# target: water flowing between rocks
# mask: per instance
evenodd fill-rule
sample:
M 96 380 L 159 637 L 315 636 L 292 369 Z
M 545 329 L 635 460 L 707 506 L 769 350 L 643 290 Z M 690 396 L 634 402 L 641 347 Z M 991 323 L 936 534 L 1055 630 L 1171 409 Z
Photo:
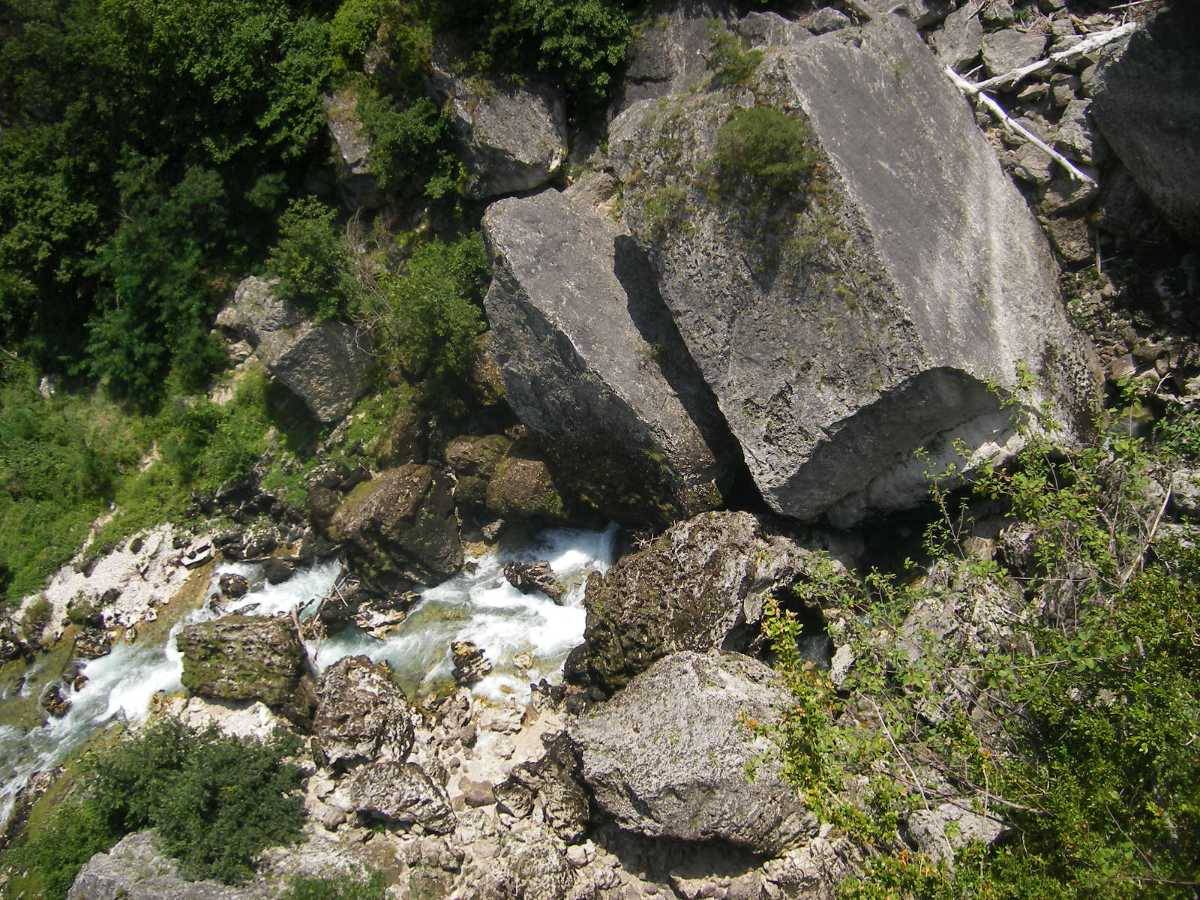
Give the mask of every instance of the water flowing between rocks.
M 467 640 L 479 645 L 495 668 L 473 688 L 478 695 L 496 700 L 525 698 L 531 681 L 560 679 L 565 656 L 582 640 L 585 620 L 583 593 L 587 573 L 606 571 L 612 561 L 616 526 L 603 530 L 553 529 L 540 532 L 529 545 L 514 550 L 492 552 L 469 560 L 462 574 L 420 592 L 422 598 L 394 633 L 379 641 L 351 627 L 308 648 L 320 670 L 348 655 L 362 654 L 390 663 L 405 691 L 414 696 L 451 678 L 450 641 Z M 175 645 L 175 636 L 184 625 L 236 612 L 267 616 L 282 613 L 329 593 L 342 570 L 339 561 L 320 561 L 275 586 L 266 582 L 258 563 L 223 563 L 214 570 L 204 604 L 173 626 L 165 643 L 116 643 L 110 654 L 84 664 L 82 671 L 88 680 L 81 690 L 63 689 L 72 706 L 65 716 L 28 731 L 9 725 L 0 725 L 0 822 L 6 818 L 19 791 L 34 773 L 54 767 L 101 729 L 116 721 L 138 721 L 147 715 L 154 694 L 181 690 L 182 657 Z M 523 594 L 504 580 L 503 565 L 510 560 L 532 561 L 545 559 L 568 590 L 561 606 L 539 593 Z M 246 577 L 252 588 L 244 597 L 223 603 L 218 614 L 206 602 L 216 594 L 218 577 L 230 572 Z M 43 659 L 32 665 L 24 691 L 41 682 L 33 676 Z M 519 668 L 517 658 L 525 654 L 532 666 Z M 0 704 L 15 701 L 16 697 L 0 697 Z

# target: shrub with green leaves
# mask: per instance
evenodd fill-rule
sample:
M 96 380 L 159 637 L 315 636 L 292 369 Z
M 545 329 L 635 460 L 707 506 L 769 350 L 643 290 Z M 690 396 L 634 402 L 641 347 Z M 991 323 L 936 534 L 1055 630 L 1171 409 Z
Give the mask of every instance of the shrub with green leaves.
M 355 289 L 350 270 L 350 252 L 345 239 L 336 222 L 336 211 L 313 197 L 293 201 L 279 219 L 279 239 L 271 250 L 267 263 L 267 273 L 279 280 L 278 291 L 281 297 L 313 312 L 319 320 L 335 318 L 345 312 Z
M 386 896 L 386 883 L 380 873 L 374 873 L 364 880 L 349 877 L 331 878 L 309 878 L 297 877 L 291 881 L 281 900 L 383 900 Z
M 485 329 L 480 303 L 490 267 L 481 234 L 475 233 L 452 242 L 435 239 L 417 248 L 401 273 L 384 278 L 380 289 L 362 302 L 359 318 L 375 333 L 375 345 L 385 353 L 385 362 L 426 383 L 426 394 L 436 402 L 455 400 L 474 360 L 477 336 Z
M 279 738 L 263 744 L 227 737 L 212 729 L 195 733 L 173 719 L 163 719 L 84 760 L 76 792 L 55 809 L 48 821 L 5 855 L 5 863 L 14 867 L 26 883 L 34 882 L 46 898 L 63 898 L 81 866 L 94 854 L 107 850 L 126 834 L 152 827 L 164 852 L 180 862 L 181 871 L 189 878 L 239 882 L 251 876 L 254 857 L 268 847 L 291 843 L 300 838 L 303 813 L 300 770 L 283 759 L 300 747 L 295 738 Z
M 763 106 L 736 110 L 717 132 L 714 156 L 720 187 L 725 190 L 744 187 L 756 194 L 801 191 L 819 160 L 807 125 L 798 118 L 772 107 Z
M 734 33 L 720 20 L 712 20 L 709 25 L 710 54 L 709 65 L 720 83 L 726 85 L 744 85 L 752 78 L 764 56 L 763 51 L 748 48 L 742 38 Z
M 364 84 L 358 90 L 357 110 L 371 142 L 371 169 L 383 189 L 405 195 L 426 197 L 437 200 L 453 196 L 464 177 L 462 165 L 451 151 L 449 124 L 435 103 L 425 96 L 404 101 Z

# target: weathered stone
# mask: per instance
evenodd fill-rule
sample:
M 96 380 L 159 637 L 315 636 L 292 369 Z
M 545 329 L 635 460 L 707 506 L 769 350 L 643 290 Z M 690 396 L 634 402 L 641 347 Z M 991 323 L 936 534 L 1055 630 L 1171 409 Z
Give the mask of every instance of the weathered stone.
M 637 101 L 686 91 L 702 86 L 709 78 L 708 58 L 711 46 L 711 24 L 713 19 L 730 25 L 734 18 L 725 0 L 666 0 L 655 5 L 646 17 L 647 27 L 637 34 L 627 54 L 627 63 L 623 80 L 615 93 L 610 110 L 613 117 Z
M 868 4 L 876 9 L 881 14 L 898 14 L 910 20 L 919 28 L 924 28 L 937 24 L 954 8 L 954 0 L 867 0 Z
M 587 612 L 584 644 L 572 654 L 567 673 L 572 681 L 588 683 L 606 695 L 615 692 L 656 660 L 676 651 L 745 650 L 757 633 L 765 599 L 803 578 L 812 561 L 811 554 L 786 537 L 771 535 L 754 515 L 743 512 L 710 512 L 673 526 L 646 548 L 621 558 L 606 574 L 589 577 L 584 602 Z
M 100 658 L 109 654 L 112 648 L 112 640 L 107 631 L 102 628 L 92 627 L 84 627 L 78 632 L 75 638 L 74 654 L 79 658 L 88 660 Z
M 344 771 L 354 766 L 382 759 L 405 762 L 413 745 L 414 733 L 411 711 L 403 695 L 393 682 L 387 665 L 372 663 L 365 655 L 341 659 L 323 673 L 317 688 L 317 708 L 313 723 L 312 745 L 314 756 L 320 764 L 336 771 Z
M 126 836 L 107 852 L 94 855 L 80 870 L 67 895 L 68 900 L 161 900 L 168 897 L 178 900 L 264 900 L 274 894 L 260 885 L 232 886 L 213 881 L 189 881 L 180 874 L 179 863 L 159 850 L 153 832 L 141 831 Z
M 803 20 L 807 28 L 814 34 L 825 34 L 852 25 L 851 20 L 843 13 L 831 7 L 823 7 Z
M 733 465 L 716 405 L 693 367 L 659 299 L 652 275 L 639 248 L 608 219 L 556 192 L 548 191 L 531 198 L 506 200 L 489 207 L 483 225 L 496 262 L 496 272 L 485 303 L 510 406 L 553 455 L 556 471 L 579 474 L 580 490 L 617 517 L 652 514 L 659 505 L 677 510 L 673 518 L 716 506 Z
M 450 652 L 453 665 L 453 677 L 458 684 L 466 686 L 478 682 L 492 670 L 492 664 L 486 657 L 482 649 L 472 642 L 464 640 L 450 643 Z
M 457 476 L 475 476 L 486 480 L 491 478 L 499 462 L 507 453 L 512 445 L 512 440 L 501 433 L 481 436 L 467 435 L 456 437 L 447 444 L 445 451 L 446 463 Z
M 372 455 L 381 466 L 392 467 L 412 462 L 425 462 L 427 458 L 427 447 L 428 437 L 425 419 L 419 404 L 415 402 L 404 402 L 394 415 L 384 431 L 369 449 Z
M 385 472 L 359 485 L 343 501 L 328 528 L 331 538 L 344 544 L 358 564 L 356 571 L 363 580 L 378 589 L 406 589 L 417 583 L 443 581 L 461 569 L 464 559 L 447 478 L 429 465 L 408 464 Z
M 1168 223 L 1186 240 L 1200 243 L 1200 91 L 1196 90 L 1200 80 L 1200 10 L 1193 4 L 1171 4 L 1127 40 L 1107 48 L 1094 80 L 1092 115 L 1110 147 Z
M 1045 49 L 1047 38 L 1045 32 L 1035 31 L 1022 31 L 1014 29 L 1007 29 L 986 34 L 982 40 L 982 53 L 985 66 L 991 75 L 1000 75 L 1028 64 L 1041 57 Z
M 244 337 L 255 349 L 271 376 L 297 396 L 323 425 L 334 424 L 342 419 L 369 384 L 371 360 L 362 336 L 344 322 L 328 321 L 317 324 L 305 318 L 301 310 L 277 297 L 273 282 L 252 276 L 239 283 L 232 303 L 218 315 L 217 324 Z
M 433 834 L 445 834 L 454 830 L 456 818 L 444 790 L 433 781 L 419 765 L 390 761 L 363 766 L 354 770 L 349 781 L 349 800 L 362 819 L 380 821 L 390 826 L 406 827 L 416 825 Z
M 54 718 L 62 718 L 69 712 L 72 706 L 72 701 L 64 694 L 64 686 L 60 682 L 54 681 L 46 685 L 39 698 L 39 706 Z
M 1171 504 L 1176 513 L 1186 518 L 1196 520 L 1200 519 L 1200 471 L 1193 469 L 1181 469 L 1172 473 L 1170 481 L 1171 495 Z
M 353 86 L 344 86 L 323 99 L 327 125 L 335 150 L 335 162 L 338 179 L 337 186 L 342 203 L 348 210 L 373 209 L 383 205 L 386 198 L 371 167 L 371 148 L 365 129 L 357 111 L 357 93 Z
M 809 37 L 810 33 L 806 27 L 775 12 L 750 12 L 734 23 L 733 30 L 749 47 L 758 48 L 778 46 Z
M 979 9 L 977 4 L 969 3 L 950 13 L 940 29 L 932 34 L 931 39 L 934 49 L 942 62 L 959 71 L 965 71 L 979 57 L 983 38 L 983 27 L 978 14 Z
M 1089 115 L 1090 101 L 1076 99 L 1072 99 L 1067 103 L 1056 128 L 1054 143 L 1057 148 L 1064 151 L 1074 160 L 1088 164 L 1097 164 L 1103 161 L 1104 143 L 1095 130 Z
M 515 767 L 506 779 L 495 787 L 495 798 L 503 810 L 520 818 L 530 815 L 535 809 L 540 810 L 542 820 L 566 843 L 575 843 L 585 835 L 590 817 L 590 803 L 580 780 L 579 765 L 569 738 L 564 732 L 547 741 L 545 753 L 537 759 Z
M 1004 400 L 1018 387 L 1018 369 L 1028 365 L 1037 379 L 1030 402 L 1047 401 L 1069 440 L 1089 421 L 1094 387 L 1090 350 L 1069 324 L 1058 296 L 1056 266 L 1043 235 L 959 96 L 911 26 L 892 16 L 767 52 L 755 78 L 760 100 L 804 118 L 813 152 L 824 159 L 812 176 L 822 201 L 809 204 L 805 194 L 774 193 L 769 204 L 755 204 L 733 172 L 716 191 L 692 187 L 690 174 L 710 165 L 717 134 L 739 103 L 731 91 L 636 104 L 610 127 L 610 157 L 624 186 L 624 215 L 638 239 L 647 245 L 664 300 L 741 448 L 751 475 L 767 503 L 778 512 L 810 521 L 824 514 L 845 526 L 872 512 L 907 508 L 928 498 L 927 471 L 963 461 L 955 447 L 960 440 L 969 449 L 966 467 L 1011 453 L 1020 443 Z M 687 226 L 660 229 L 653 214 L 664 189 L 678 192 Z
M 542 561 L 531 563 L 515 561 L 504 564 L 504 571 L 505 580 L 523 593 L 541 592 L 555 602 L 561 604 L 566 591 L 555 575 L 548 562 Z
M 310 718 L 314 702 L 313 684 L 306 671 L 303 648 L 291 622 L 284 618 L 232 615 L 211 621 L 186 626 L 175 639 L 183 658 L 182 682 L 185 688 L 197 695 L 214 699 L 236 701 L 257 700 L 295 720 Z
M 495 81 L 484 76 L 460 77 L 452 72 L 445 46 L 435 46 L 432 69 L 428 81 L 429 90 L 441 103 L 460 145 L 470 176 L 468 189 L 472 196 L 483 199 L 526 191 L 543 185 L 555 175 L 567 157 L 567 132 L 564 100 L 560 90 L 548 83 L 531 80 L 518 84 Z
M 247 579 L 243 576 L 233 573 L 226 572 L 221 575 L 218 582 L 220 591 L 225 597 L 232 599 L 237 599 L 244 596 L 248 593 L 249 587 Z
M 11 617 L 6 617 L 0 621 L 0 662 L 8 662 L 29 655 L 31 649 L 22 638 L 19 626 Z
M 582 772 L 596 802 L 623 828 L 652 837 L 668 837 L 691 841 L 722 840 L 773 856 L 815 833 L 815 823 L 792 787 L 781 780 L 768 738 L 753 733 L 745 723 L 746 717 L 769 725 L 794 701 L 767 666 L 734 652 L 706 655 L 682 651 L 665 658 L 632 680 L 623 691 L 570 724 L 569 733 L 582 761 Z M 753 780 L 747 779 L 747 764 L 764 757 Z
M 498 462 L 494 473 L 487 485 L 485 499 L 487 510 L 498 517 L 517 519 L 529 519 L 552 522 L 564 520 L 566 515 L 563 499 L 556 486 L 554 477 L 547 463 L 524 446 L 518 446 Z
M 1054 217 L 1044 221 L 1044 226 L 1054 248 L 1062 259 L 1071 263 L 1083 262 L 1094 258 L 1095 252 L 1091 237 L 1091 230 L 1086 219 L 1075 217 Z
M 953 868 L 955 852 L 975 840 L 987 847 L 999 839 L 1006 829 L 997 819 L 972 812 L 969 798 L 953 803 L 943 803 L 934 808 L 915 811 L 908 816 L 907 823 L 909 834 L 919 849 L 936 862 L 944 862 Z

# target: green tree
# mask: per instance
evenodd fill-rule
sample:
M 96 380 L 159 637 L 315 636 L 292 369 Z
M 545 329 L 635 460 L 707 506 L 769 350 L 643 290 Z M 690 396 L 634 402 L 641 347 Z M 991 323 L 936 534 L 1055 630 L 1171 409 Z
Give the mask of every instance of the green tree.
M 268 258 L 267 269 L 269 274 L 279 279 L 278 291 L 282 297 L 315 313 L 318 319 L 330 319 L 344 313 L 354 292 L 354 283 L 350 273 L 350 251 L 336 221 L 336 211 L 312 197 L 295 200 L 281 216 L 279 221 L 280 235 Z

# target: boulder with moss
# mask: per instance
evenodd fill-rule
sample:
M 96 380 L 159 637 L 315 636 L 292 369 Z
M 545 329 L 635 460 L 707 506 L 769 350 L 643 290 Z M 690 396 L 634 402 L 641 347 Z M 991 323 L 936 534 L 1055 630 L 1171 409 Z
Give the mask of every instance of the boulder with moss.
M 1069 324 L 1058 293 L 1056 265 L 1044 235 L 963 101 L 911 24 L 892 16 L 768 49 L 745 85 L 636 102 L 611 124 L 610 159 L 622 186 L 624 218 L 648 254 L 665 304 L 739 444 L 755 484 L 773 510 L 805 521 L 825 516 L 844 526 L 870 514 L 908 508 L 927 499 L 926 470 L 1008 456 L 1021 444 L 1009 399 L 1047 406 L 1069 442 L 1090 424 L 1096 384 L 1090 349 Z
M 746 512 L 710 512 L 675 525 L 644 548 L 621 558 L 606 574 L 590 576 L 585 591 L 586 621 L 584 643 L 571 654 L 566 675 L 573 682 L 590 686 L 603 695 L 613 694 L 659 658 L 681 650 L 702 652 L 717 649 L 746 650 L 757 635 L 766 600 L 818 571 L 818 557 L 788 537 L 772 533 L 758 517 Z
M 185 626 L 175 640 L 183 659 L 182 683 L 191 693 L 207 698 L 226 701 L 260 701 L 296 721 L 311 719 L 314 703 L 314 685 L 306 667 L 305 652 L 293 625 L 287 618 L 232 615 L 211 621 Z
M 566 520 L 566 507 L 547 462 L 524 445 L 518 445 L 498 461 L 486 488 L 485 503 L 488 511 L 499 518 L 551 522 L 561 522 Z
M 342 501 L 328 528 L 330 538 L 342 543 L 354 561 L 356 574 L 374 589 L 387 591 L 408 589 L 418 583 L 439 582 L 454 575 L 462 568 L 464 557 L 448 479 L 445 474 L 429 465 L 411 463 L 384 472 L 354 488 Z
M 451 440 L 447 445 L 444 453 L 447 465 L 454 473 L 456 481 L 455 498 L 460 505 L 481 506 L 486 502 L 487 485 L 498 465 L 512 446 L 512 440 L 503 434 L 463 435 Z
M 771 668 L 738 653 L 702 654 L 681 651 L 663 659 L 631 681 L 624 690 L 571 723 L 568 732 L 580 758 L 583 777 L 595 801 L 621 828 L 650 837 L 695 841 L 722 841 L 773 856 L 805 841 L 816 833 L 816 823 L 793 787 L 782 779 L 769 738 L 750 729 L 747 720 L 770 725 L 795 701 Z M 747 769 L 760 762 L 751 778 Z

